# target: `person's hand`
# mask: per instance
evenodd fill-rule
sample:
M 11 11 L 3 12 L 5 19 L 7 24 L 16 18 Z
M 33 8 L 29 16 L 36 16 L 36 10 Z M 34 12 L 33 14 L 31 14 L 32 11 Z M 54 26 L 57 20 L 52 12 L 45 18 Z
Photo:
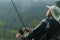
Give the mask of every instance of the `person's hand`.
M 31 30 L 30 29 L 26 27 L 27 28 L 23 28 L 23 31 L 27 33 Z
M 21 38 L 21 34 L 20 33 L 16 33 L 16 37 L 17 39 Z

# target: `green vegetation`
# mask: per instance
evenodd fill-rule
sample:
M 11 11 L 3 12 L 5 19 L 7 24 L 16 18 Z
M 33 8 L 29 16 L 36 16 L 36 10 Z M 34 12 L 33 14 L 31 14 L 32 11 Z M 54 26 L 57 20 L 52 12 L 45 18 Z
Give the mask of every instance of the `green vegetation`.
M 59 8 L 60 6 L 60 1 L 57 1 L 56 4 Z
M 40 22 L 40 18 L 37 18 L 33 20 L 30 25 L 30 28 L 35 28 Z
M 15 30 L 9 30 L 5 31 L 5 32 L 1 30 L 0 35 L 0 40 L 16 40 L 15 36 L 17 31 Z

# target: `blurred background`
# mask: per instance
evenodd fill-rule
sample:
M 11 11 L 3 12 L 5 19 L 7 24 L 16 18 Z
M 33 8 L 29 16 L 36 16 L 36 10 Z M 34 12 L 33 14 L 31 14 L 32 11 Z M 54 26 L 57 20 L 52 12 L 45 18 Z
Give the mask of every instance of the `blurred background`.
M 45 14 L 48 9 L 46 7 L 48 4 L 50 6 L 55 4 L 56 1 L 59 1 L 57 0 L 13 0 L 14 3 L 17 9 L 23 20 L 25 24 L 26 25 L 30 28 L 34 28 L 44 17 L 45 19 Z M 16 13 L 16 12 L 12 4 L 11 0 L 0 0 L 0 40 L 16 40 L 15 35 L 17 31 L 19 28 L 23 28 L 23 26 L 17 14 Z

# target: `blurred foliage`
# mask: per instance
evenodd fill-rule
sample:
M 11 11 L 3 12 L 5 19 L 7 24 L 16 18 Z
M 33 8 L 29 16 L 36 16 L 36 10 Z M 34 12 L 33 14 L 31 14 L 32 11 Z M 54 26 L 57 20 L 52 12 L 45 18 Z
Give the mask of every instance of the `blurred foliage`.
M 31 22 L 30 27 L 31 28 L 35 28 L 40 22 L 40 18 L 36 18 Z
M 0 34 L 0 40 L 16 40 L 15 36 L 17 31 L 12 29 L 13 30 L 8 30 L 6 31 L 2 30 Z
M 1 19 L 0 22 L 0 27 L 4 26 L 4 23 Z
M 56 4 L 59 8 L 60 6 L 60 1 L 56 1 Z

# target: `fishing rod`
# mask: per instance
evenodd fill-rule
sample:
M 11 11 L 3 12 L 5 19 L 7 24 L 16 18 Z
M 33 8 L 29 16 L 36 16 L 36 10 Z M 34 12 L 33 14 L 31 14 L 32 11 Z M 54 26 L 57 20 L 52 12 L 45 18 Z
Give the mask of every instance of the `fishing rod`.
M 22 24 L 23 24 L 23 28 L 24 26 L 26 29 L 26 27 L 21 16 L 18 11 L 13 1 L 14 0 L 11 0 L 13 6 L 19 18 L 20 19 Z

